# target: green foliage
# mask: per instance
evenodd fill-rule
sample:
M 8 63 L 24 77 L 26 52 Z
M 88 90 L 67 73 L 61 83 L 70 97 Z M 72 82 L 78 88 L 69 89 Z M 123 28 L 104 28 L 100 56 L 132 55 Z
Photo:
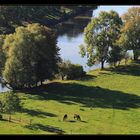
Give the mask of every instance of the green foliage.
M 122 21 L 118 14 L 114 11 L 106 12 L 102 11 L 101 13 L 100 11 L 99 17 L 95 18 L 92 19 L 92 20 L 87 26 L 84 31 L 84 34 L 86 46 L 80 46 L 81 50 L 80 52 L 82 56 L 87 56 L 88 60 L 87 64 L 90 66 L 91 66 L 97 62 L 101 62 L 101 69 L 105 68 L 104 67 L 104 62 L 107 61 L 108 57 L 109 47 L 113 47 L 115 45 L 116 41 L 117 38 L 119 37 L 121 25 L 122 25 Z
M 14 114 L 16 112 L 21 110 L 21 103 L 20 99 L 17 94 L 16 94 L 12 92 L 6 92 L 8 93 L 4 93 L 2 100 L 3 112 L 9 114 Z
M 38 24 L 30 24 L 26 27 L 20 27 L 16 28 L 16 32 L 13 34 L 7 35 L 4 41 L 3 48 L 3 50 L 6 50 L 6 60 L 3 75 L 4 80 L 14 89 L 19 88 L 28 88 L 33 86 L 37 86 L 37 82 L 42 82 L 43 80 L 51 78 L 57 70 L 57 63 L 60 59 L 58 53 L 59 49 L 56 45 L 56 37 L 54 32 L 50 29 L 46 27 L 42 26 Z
M 25 25 L 29 23 L 39 23 L 43 25 L 47 25 L 51 26 L 55 24 L 60 20 L 60 21 L 65 18 L 69 16 L 79 12 L 79 13 L 85 10 L 93 8 L 93 9 L 97 7 L 95 6 L 79 6 L 81 5 L 73 6 L 54 6 L 48 5 L 50 6 L 31 6 L 21 5 L 15 6 L 9 5 L 7 6 L 4 5 L 0 6 L 0 33 L 4 33 L 4 34 L 8 33 L 13 33 L 16 27 L 17 28 L 19 26 Z
M 66 79 L 64 80 L 69 79 L 74 79 L 83 77 L 85 74 L 85 73 L 82 66 L 77 64 L 72 64 L 69 60 L 65 61 L 65 60 L 59 64 L 59 74 L 58 74 L 61 78 L 62 79 Z
M 3 112 L 3 104 L 1 100 L 0 101 L 0 116 Z
M 113 46 L 109 52 L 108 57 L 107 63 L 108 61 L 111 66 L 113 64 L 115 68 L 117 62 L 120 62 L 125 56 L 126 52 L 119 46 Z
M 6 57 L 4 51 L 2 47 L 4 42 L 5 36 L 6 35 L 0 35 L 0 77 L 2 74 L 2 70 L 3 70 L 6 59 Z

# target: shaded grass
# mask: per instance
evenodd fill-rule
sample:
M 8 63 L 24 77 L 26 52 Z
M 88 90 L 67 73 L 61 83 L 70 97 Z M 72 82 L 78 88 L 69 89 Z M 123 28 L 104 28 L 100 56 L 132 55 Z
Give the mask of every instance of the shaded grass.
M 131 65 L 123 66 L 124 65 L 114 68 L 110 69 L 112 68 L 106 69 L 106 70 L 116 73 L 120 74 L 131 75 L 136 76 L 140 76 L 140 62 L 139 61 L 135 62 L 132 62 Z
M 87 86 L 76 83 L 66 83 L 54 82 L 47 85 L 43 85 L 42 87 L 32 90 L 32 92 L 30 91 L 23 91 L 27 94 L 31 94 L 36 95 L 39 90 L 41 94 L 35 99 L 38 100 L 55 100 L 59 102 L 64 103 L 68 105 L 76 104 L 82 104 L 83 107 L 106 108 L 126 109 L 126 110 L 130 108 L 139 108 L 140 106 L 140 97 L 131 93 L 126 93 L 119 91 L 106 89 L 99 86 L 94 86 L 96 87 L 91 86 Z
M 31 125 L 27 125 L 24 127 L 32 130 L 36 130 L 39 129 L 43 131 L 53 132 L 54 133 L 61 134 L 65 132 L 66 131 L 64 131 L 61 129 L 57 127 L 48 126 L 48 125 L 37 124 L 33 124 Z
M 45 112 L 38 110 L 34 110 L 26 108 L 22 108 L 21 112 L 24 113 L 26 113 L 32 116 L 44 117 L 48 117 L 46 116 L 51 117 L 56 117 L 58 116 L 52 113 Z

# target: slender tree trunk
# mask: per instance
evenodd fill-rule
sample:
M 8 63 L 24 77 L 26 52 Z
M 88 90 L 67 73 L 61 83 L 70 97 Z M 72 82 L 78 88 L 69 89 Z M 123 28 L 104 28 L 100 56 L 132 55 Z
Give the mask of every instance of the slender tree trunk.
M 134 60 L 137 60 L 137 58 L 135 54 L 134 55 Z
M 114 61 L 114 67 L 116 67 L 116 63 Z
M 120 60 L 118 63 L 118 67 L 120 64 Z
M 125 58 L 125 66 L 127 62 L 127 61 Z
M 139 50 L 133 50 L 134 60 L 138 60 L 138 52 L 137 51 Z
M 40 83 L 42 87 L 43 82 L 42 84 L 42 79 L 40 82 Z
M 11 120 L 11 113 L 9 117 L 9 123 Z
M 63 76 L 61 76 L 61 80 L 64 80 Z
M 38 84 L 36 81 L 36 86 L 37 88 Z
M 101 70 L 105 69 L 104 68 L 104 61 L 101 61 Z

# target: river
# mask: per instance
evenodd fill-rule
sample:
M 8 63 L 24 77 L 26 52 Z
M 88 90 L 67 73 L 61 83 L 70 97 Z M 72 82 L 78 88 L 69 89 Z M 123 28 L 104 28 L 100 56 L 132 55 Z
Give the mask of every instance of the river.
M 118 12 L 120 16 L 130 8 L 130 6 L 100 6 L 95 10 L 91 10 L 86 13 L 83 15 L 73 18 L 66 22 L 61 24 L 58 29 L 58 44 L 57 44 L 60 48 L 60 55 L 62 59 L 69 60 L 73 63 L 75 64 L 79 64 L 83 66 L 84 70 L 87 72 L 94 69 L 99 68 L 100 68 L 100 64 L 98 63 L 91 67 L 87 66 L 87 59 L 85 56 L 83 59 L 79 53 L 79 45 L 84 44 L 84 35 L 83 33 L 84 29 L 91 20 L 92 17 L 94 17 L 98 16 L 99 12 L 103 10 L 107 11 L 114 10 Z M 133 53 L 132 51 L 128 51 L 130 55 L 132 55 L 133 58 Z M 105 66 L 108 66 L 107 62 L 106 64 L 105 62 Z
M 87 59 L 85 56 L 83 59 L 79 53 L 79 45 L 84 44 L 84 35 L 83 33 L 84 29 L 91 20 L 92 16 L 93 18 L 94 9 L 92 12 L 91 10 L 89 11 L 83 15 L 78 16 L 63 23 L 59 26 L 58 27 L 58 42 L 57 44 L 61 50 L 60 51 L 60 55 L 62 59 L 69 60 L 73 63 L 75 64 L 79 64 L 83 66 L 83 67 L 86 72 L 100 67 L 100 64 L 97 64 L 91 67 L 90 67 L 85 63 L 87 63 Z M 105 65 L 107 65 L 106 63 Z

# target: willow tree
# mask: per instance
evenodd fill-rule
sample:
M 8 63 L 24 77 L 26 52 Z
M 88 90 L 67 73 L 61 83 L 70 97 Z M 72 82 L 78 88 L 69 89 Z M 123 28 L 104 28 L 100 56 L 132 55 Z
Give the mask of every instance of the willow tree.
M 134 60 L 137 60 L 140 55 L 140 36 L 139 38 L 140 30 L 140 8 L 138 7 L 132 7 L 131 9 L 130 7 L 126 13 L 122 15 L 122 20 L 123 18 L 124 25 L 121 31 L 122 33 L 120 38 L 118 42 L 122 46 L 127 50 L 133 50 L 134 58 Z
M 42 82 L 47 79 L 50 79 L 57 70 L 57 63 L 60 59 L 58 54 L 59 50 L 57 46 L 56 45 L 56 37 L 54 32 L 50 29 L 46 27 L 42 26 L 38 24 L 30 24 L 26 27 L 20 27 L 16 28 L 16 30 L 14 34 L 7 35 L 4 41 L 3 47 L 6 57 L 5 68 L 4 66 L 3 76 L 4 80 L 14 89 L 21 88 L 29 88 L 37 85 L 38 82 Z
M 2 76 L 2 70 L 3 70 L 6 59 L 5 54 L 2 47 L 5 39 L 5 35 L 0 35 L 0 76 Z
M 118 37 L 120 32 L 120 28 L 122 24 L 122 21 L 117 12 L 113 11 L 108 12 L 102 11 L 101 11 L 98 17 L 93 18 L 91 21 L 87 26 L 84 31 L 84 35 L 86 46 L 82 45 L 80 47 L 80 55 L 81 53 L 82 57 L 87 56 L 88 60 L 87 64 L 90 66 L 94 65 L 96 62 L 100 62 L 101 64 L 101 70 L 102 68 L 103 70 L 105 61 L 107 61 L 108 57 L 109 48 L 111 48 L 114 46 L 115 42 Z

